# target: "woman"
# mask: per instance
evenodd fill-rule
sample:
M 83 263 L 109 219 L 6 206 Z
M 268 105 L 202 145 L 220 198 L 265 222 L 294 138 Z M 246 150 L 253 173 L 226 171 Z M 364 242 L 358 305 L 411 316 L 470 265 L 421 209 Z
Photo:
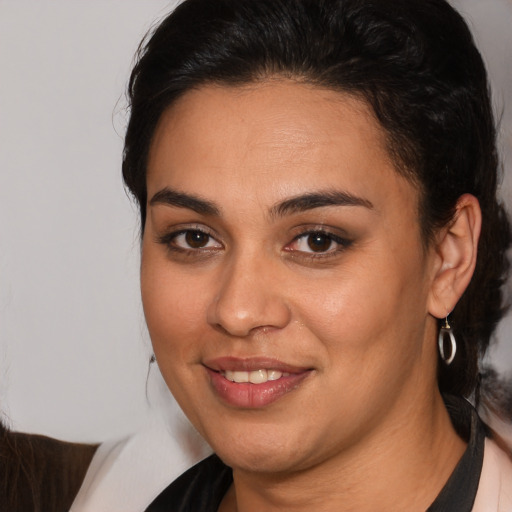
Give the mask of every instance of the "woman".
M 148 509 L 153 511 L 352 510 L 512 510 L 512 465 L 464 398 L 480 399 L 480 361 L 503 310 L 500 288 L 506 276 L 510 229 L 505 212 L 496 200 L 497 172 L 495 134 L 484 66 L 463 20 L 444 0 L 399 1 L 370 0 L 187 0 L 160 25 L 142 49 L 130 81 L 131 116 L 126 137 L 123 171 L 125 182 L 140 205 L 142 224 L 141 288 L 145 314 L 157 361 L 168 385 L 181 407 L 215 452 L 168 487 Z

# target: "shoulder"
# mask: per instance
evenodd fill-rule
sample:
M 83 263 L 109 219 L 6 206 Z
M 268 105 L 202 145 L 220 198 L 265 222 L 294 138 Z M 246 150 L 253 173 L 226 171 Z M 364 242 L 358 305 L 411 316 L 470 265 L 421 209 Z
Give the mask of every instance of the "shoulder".
M 82 485 L 71 508 L 71 512 L 109 512 L 122 510 L 124 512 L 141 512 L 172 482 L 193 465 L 211 453 L 211 449 L 199 439 L 199 435 L 184 424 L 173 424 L 164 417 L 158 414 L 148 418 L 137 431 L 123 438 L 105 442 L 100 445 L 90 465 Z
M 52 512 L 69 510 L 72 501 L 80 486 L 97 446 L 65 442 L 39 435 L 9 432 L 4 430 L 0 440 L 0 454 L 2 462 L 0 466 L 0 510 L 9 512 L 30 510 Z
M 512 512 L 512 461 L 509 454 L 500 448 L 495 442 L 490 439 L 486 439 L 485 444 L 483 464 L 479 484 L 478 490 L 473 509 L 473 512 Z

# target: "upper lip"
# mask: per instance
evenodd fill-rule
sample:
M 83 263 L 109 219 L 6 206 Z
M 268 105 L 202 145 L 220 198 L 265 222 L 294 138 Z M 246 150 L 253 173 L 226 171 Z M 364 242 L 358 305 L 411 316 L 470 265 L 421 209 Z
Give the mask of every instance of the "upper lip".
M 218 372 L 231 371 L 254 371 L 262 369 L 275 370 L 285 373 L 293 373 L 297 374 L 310 370 L 310 368 L 297 366 L 288 364 L 273 358 L 263 357 L 240 358 L 229 356 L 206 360 L 202 364 L 210 369 Z

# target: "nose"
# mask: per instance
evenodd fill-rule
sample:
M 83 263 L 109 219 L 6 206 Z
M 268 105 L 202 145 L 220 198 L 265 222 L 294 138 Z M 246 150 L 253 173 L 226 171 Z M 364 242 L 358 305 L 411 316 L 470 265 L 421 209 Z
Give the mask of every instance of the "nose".
M 207 320 L 209 324 L 235 337 L 246 337 L 259 330 L 268 329 L 279 329 L 284 327 L 290 322 L 291 313 L 286 300 L 282 281 L 279 277 L 277 269 L 259 262 L 239 259 L 238 261 L 233 261 L 223 269 L 222 276 L 219 282 L 218 294 L 214 298 L 207 311 Z

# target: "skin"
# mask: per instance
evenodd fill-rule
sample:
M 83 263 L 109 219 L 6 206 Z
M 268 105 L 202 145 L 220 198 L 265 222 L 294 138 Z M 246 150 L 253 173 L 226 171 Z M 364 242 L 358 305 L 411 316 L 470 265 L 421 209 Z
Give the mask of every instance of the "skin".
M 479 206 L 472 196 L 461 197 L 454 223 L 439 233 L 435 246 L 425 248 L 418 223 L 418 189 L 397 173 L 387 151 L 384 132 L 363 102 L 341 93 L 278 79 L 236 88 L 207 86 L 187 93 L 162 116 L 152 142 L 147 169 L 148 211 L 143 240 L 141 281 L 144 310 L 158 363 L 166 382 L 192 423 L 233 471 L 234 483 L 221 505 L 220 511 L 292 510 L 375 511 L 425 510 L 437 496 L 466 447 L 454 432 L 436 384 L 437 320 L 452 309 L 469 281 L 474 265 L 479 225 Z M 239 358 L 268 357 L 308 370 L 305 380 L 278 400 L 262 407 L 244 408 L 225 402 L 215 390 L 204 363 L 226 356 Z M 357 198 L 353 203 L 291 208 L 275 207 L 301 195 L 334 191 Z M 188 200 L 193 196 L 212 208 L 201 210 Z M 320 231 L 319 245 L 309 244 Z

